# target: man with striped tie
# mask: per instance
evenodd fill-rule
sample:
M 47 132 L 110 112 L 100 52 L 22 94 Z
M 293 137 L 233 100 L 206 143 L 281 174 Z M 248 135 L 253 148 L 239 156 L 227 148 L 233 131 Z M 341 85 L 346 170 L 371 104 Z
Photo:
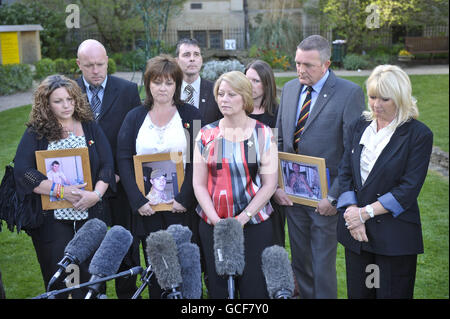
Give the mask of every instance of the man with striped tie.
M 76 81 L 86 95 L 94 114 L 94 118 L 98 122 L 108 139 L 115 159 L 118 132 L 127 113 L 133 108 L 141 104 L 137 84 L 108 74 L 108 57 L 105 47 L 97 40 L 89 39 L 84 41 L 79 45 L 77 53 L 77 63 L 83 75 Z M 130 230 L 131 225 L 131 209 L 125 192 L 118 174 L 118 167 L 115 161 L 117 192 L 107 191 L 102 202 L 104 208 L 102 216 L 93 216 L 104 220 L 109 225 L 120 225 Z M 119 298 L 130 298 L 137 289 L 136 284 L 136 277 L 122 278 L 116 280 L 116 293 Z M 130 256 L 132 249 L 125 257 L 119 271 L 131 268 L 139 264 L 139 247 L 133 247 L 134 256 Z
M 213 92 L 214 83 L 200 77 L 200 71 L 203 64 L 203 60 L 199 43 L 194 39 L 189 39 L 183 38 L 177 42 L 175 55 L 177 62 L 182 70 L 183 74 L 183 81 L 181 89 L 181 98 L 186 102 L 198 108 L 200 112 L 202 120 L 202 126 L 213 122 L 223 117 L 217 105 Z
M 313 35 L 306 38 L 298 45 L 295 57 L 298 78 L 287 82 L 283 88 L 277 120 L 279 151 L 324 158 L 329 175 L 329 196 L 320 200 L 317 207 L 294 204 L 280 187 L 275 193 L 274 199 L 279 205 L 284 205 L 287 218 L 292 257 L 292 263 L 299 289 L 300 298 L 337 298 L 336 259 L 337 241 L 336 234 L 337 212 L 335 207 L 339 192 L 338 177 L 338 166 L 344 150 L 344 135 L 350 123 L 360 116 L 365 106 L 363 91 L 359 86 L 349 81 L 338 78 L 330 69 L 331 49 L 328 40 L 318 35 Z

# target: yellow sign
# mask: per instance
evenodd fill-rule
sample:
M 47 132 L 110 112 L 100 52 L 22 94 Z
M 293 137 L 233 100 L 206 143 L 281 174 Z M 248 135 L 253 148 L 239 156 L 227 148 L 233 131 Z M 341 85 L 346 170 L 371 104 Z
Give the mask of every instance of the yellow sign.
M 2 64 L 16 64 L 20 63 L 19 53 L 18 36 L 18 32 L 0 32 L 0 44 L 2 59 Z

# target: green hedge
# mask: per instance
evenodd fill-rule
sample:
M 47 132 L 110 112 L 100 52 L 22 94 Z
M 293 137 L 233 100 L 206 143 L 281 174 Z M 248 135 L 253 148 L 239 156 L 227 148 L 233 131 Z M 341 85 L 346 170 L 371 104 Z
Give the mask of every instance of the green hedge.
M 25 91 L 31 88 L 33 79 L 32 71 L 30 66 L 26 64 L 13 64 L 9 65 L 0 65 L 0 95 L 5 95 L 12 94 L 19 91 Z

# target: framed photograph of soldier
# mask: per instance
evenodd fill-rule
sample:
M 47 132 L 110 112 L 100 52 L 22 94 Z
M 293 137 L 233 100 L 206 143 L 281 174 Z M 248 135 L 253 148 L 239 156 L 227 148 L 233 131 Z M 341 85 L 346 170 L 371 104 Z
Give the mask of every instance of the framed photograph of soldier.
M 295 203 L 316 207 L 320 200 L 327 197 L 328 186 L 325 159 L 321 158 L 294 154 L 290 153 L 279 152 L 279 185 L 286 193 L 291 200 Z
M 52 190 L 49 195 L 41 195 L 42 207 L 43 210 L 48 210 L 62 208 L 68 208 L 73 207 L 72 203 L 64 199 L 63 188 L 60 186 L 77 185 L 87 183 L 85 190 L 93 191 L 88 150 L 85 146 L 84 148 L 64 149 L 60 150 L 40 151 L 35 151 L 37 169 L 53 182 Z
M 140 191 L 150 201 L 153 211 L 162 211 L 171 210 L 174 198 L 179 192 L 184 179 L 184 167 L 181 152 L 164 153 L 148 155 L 133 155 L 136 182 Z

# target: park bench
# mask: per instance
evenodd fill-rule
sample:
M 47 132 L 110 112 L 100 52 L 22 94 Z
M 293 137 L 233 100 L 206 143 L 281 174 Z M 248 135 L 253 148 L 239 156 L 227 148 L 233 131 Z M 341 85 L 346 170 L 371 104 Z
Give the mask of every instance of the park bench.
M 413 54 L 430 54 L 430 60 L 432 60 L 434 54 L 441 53 L 448 53 L 449 51 L 448 40 L 448 36 L 441 36 L 437 37 L 405 37 L 405 46 L 408 51 Z

